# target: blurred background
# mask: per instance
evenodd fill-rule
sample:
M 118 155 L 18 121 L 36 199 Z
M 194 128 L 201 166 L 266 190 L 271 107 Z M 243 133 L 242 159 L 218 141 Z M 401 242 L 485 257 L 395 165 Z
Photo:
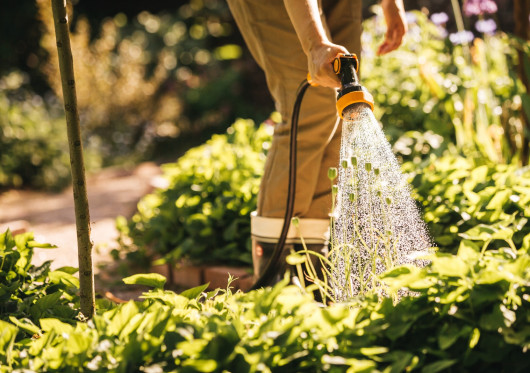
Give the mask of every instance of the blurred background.
M 78 93 L 88 170 L 94 171 L 106 166 L 134 164 L 147 160 L 165 162 L 174 160 L 192 146 L 202 143 L 214 133 L 222 133 L 237 118 L 249 118 L 260 124 L 275 110 L 261 72 L 253 61 L 223 0 L 157 1 L 110 2 L 101 0 L 73 0 L 72 42 Z M 68 184 L 69 174 L 60 92 L 52 19 L 48 0 L 14 2 L 0 16 L 0 189 L 30 187 L 58 190 Z M 406 10 L 420 10 L 428 16 L 434 13 L 448 15 L 443 23 L 444 33 L 456 33 L 457 29 L 450 1 L 434 0 L 406 0 Z M 493 16 L 497 31 L 514 32 L 513 1 L 497 0 L 498 8 Z M 480 36 L 474 25 L 482 15 L 464 16 L 465 28 Z M 364 1 L 364 19 L 374 18 L 373 6 L 377 1 Z M 368 56 L 373 45 L 368 32 L 363 44 Z M 444 53 L 452 53 L 448 44 Z M 373 39 L 382 37 L 376 33 Z

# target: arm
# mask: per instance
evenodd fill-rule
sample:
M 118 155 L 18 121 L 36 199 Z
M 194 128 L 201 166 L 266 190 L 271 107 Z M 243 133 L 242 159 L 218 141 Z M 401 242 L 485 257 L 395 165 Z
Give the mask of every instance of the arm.
M 348 53 L 348 50 L 342 46 L 331 43 L 327 36 L 321 21 L 317 0 L 284 0 L 285 6 L 302 46 L 304 52 L 308 58 L 308 64 L 309 72 L 314 83 L 324 86 L 335 88 L 340 88 L 340 81 L 333 71 L 332 66 L 333 59 L 340 53 Z
M 403 0 L 382 0 L 381 4 L 383 11 L 387 28 L 384 42 L 379 47 L 377 53 L 380 55 L 390 52 L 398 48 L 401 44 L 403 37 L 407 31 L 407 25 L 404 7 Z
M 308 69 L 314 83 L 324 86 L 335 88 L 340 88 L 340 83 L 331 66 L 334 58 L 340 53 L 348 53 L 347 49 L 342 46 L 332 43 L 328 38 L 321 21 L 317 0 L 284 0 L 285 6 L 303 49 L 308 58 Z M 378 54 L 385 54 L 399 47 L 406 30 L 405 12 L 402 0 L 382 0 L 382 6 L 387 26 L 387 31 L 384 42 L 378 49 Z

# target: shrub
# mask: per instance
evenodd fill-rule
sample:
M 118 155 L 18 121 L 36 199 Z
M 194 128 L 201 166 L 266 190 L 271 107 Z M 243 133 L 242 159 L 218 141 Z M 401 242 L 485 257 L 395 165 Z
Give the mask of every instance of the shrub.
M 40 329 L 36 326 L 41 318 L 53 317 L 63 321 L 72 322 L 77 314 L 78 302 L 77 292 L 79 285 L 79 281 L 74 275 L 78 269 L 70 267 L 65 267 L 52 271 L 50 269 L 51 261 L 47 261 L 37 267 L 31 264 L 34 249 L 49 249 L 55 247 L 49 244 L 42 244 L 34 241 L 32 233 L 21 234 L 13 237 L 9 231 L 0 234 L 0 320 L 8 320 L 19 327 L 23 331 L 30 336 L 40 333 Z
M 530 225 L 527 220 L 530 216 L 530 170 L 526 168 L 519 168 L 515 165 L 495 164 L 483 158 L 466 157 L 449 153 L 440 158 L 434 158 L 419 165 L 409 163 L 404 165 L 404 169 L 411 172 L 415 175 L 412 180 L 418 202 L 423 206 L 425 220 L 436 243 L 444 252 L 454 250 L 462 239 L 481 240 L 488 242 L 492 241 L 492 246 L 498 248 L 508 242 L 512 249 L 526 241 L 526 245 L 530 245 Z
M 264 127 L 256 129 L 253 122 L 249 120 L 239 120 L 227 130 L 226 135 L 215 135 L 203 145 L 190 150 L 175 163 L 163 165 L 163 172 L 168 185 L 144 197 L 138 204 L 138 211 L 127 224 L 124 218 L 118 219 L 118 227 L 121 233 L 120 242 L 136 255 L 146 256 L 146 247 L 172 261 L 186 258 L 196 262 L 206 263 L 210 262 L 240 264 L 247 264 L 251 263 L 250 226 L 250 212 L 255 209 L 260 179 L 264 166 L 265 152 L 270 136 Z
M 26 88 L 26 76 L 18 72 L 13 72 L 0 79 L 0 189 L 7 188 L 31 187 L 43 189 L 57 190 L 67 185 L 70 180 L 69 152 L 63 110 L 58 102 L 47 102 L 41 97 L 34 94 Z M 96 169 L 99 164 L 99 157 L 88 148 L 86 153 L 87 169 Z
M 106 164 L 114 164 L 129 160 L 145 159 L 154 154 L 158 142 L 170 142 L 181 136 L 194 136 L 202 130 L 223 130 L 239 116 L 256 118 L 270 112 L 270 105 L 265 111 L 246 97 L 252 96 L 253 86 L 241 83 L 246 65 L 241 64 L 242 48 L 234 43 L 233 22 L 225 1 L 213 0 L 207 2 L 197 1 L 180 5 L 176 11 L 154 14 L 144 11 L 129 19 L 123 12 L 107 19 L 94 31 L 85 18 L 79 16 L 71 34 L 79 112 L 87 140 L 99 147 Z M 48 1 L 40 0 L 37 3 L 44 30 L 41 43 L 50 57 L 44 70 L 50 85 L 58 96 L 62 96 L 52 15 Z

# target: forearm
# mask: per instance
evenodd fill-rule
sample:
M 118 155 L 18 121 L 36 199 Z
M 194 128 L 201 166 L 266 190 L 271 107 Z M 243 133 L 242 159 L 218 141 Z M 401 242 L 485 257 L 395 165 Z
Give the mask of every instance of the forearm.
M 323 27 L 318 6 L 318 0 L 284 0 L 285 7 L 299 39 L 305 54 L 309 56 L 311 51 L 316 47 L 330 42 Z

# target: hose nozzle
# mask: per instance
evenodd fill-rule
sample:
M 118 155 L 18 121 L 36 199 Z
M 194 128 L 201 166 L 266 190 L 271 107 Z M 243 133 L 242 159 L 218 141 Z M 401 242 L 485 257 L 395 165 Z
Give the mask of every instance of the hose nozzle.
M 340 117 L 343 118 L 343 114 L 345 109 L 355 104 L 360 103 L 368 104 L 373 112 L 374 106 L 374 101 L 372 95 L 360 83 L 357 74 L 359 63 L 357 56 L 354 54 L 341 54 L 336 57 L 333 63 L 334 72 L 338 75 L 341 81 L 341 87 L 338 92 L 336 106 Z

